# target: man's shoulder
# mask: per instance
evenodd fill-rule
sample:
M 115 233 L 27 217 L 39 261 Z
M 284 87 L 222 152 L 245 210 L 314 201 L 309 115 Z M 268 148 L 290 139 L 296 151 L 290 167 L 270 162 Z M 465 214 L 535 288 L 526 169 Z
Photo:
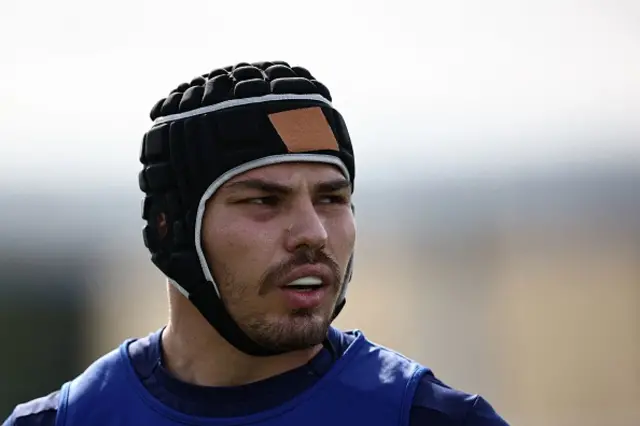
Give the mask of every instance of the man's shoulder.
M 389 367 L 402 373 L 405 379 L 415 384 L 409 387 L 413 390 L 410 418 L 410 426 L 423 426 L 427 425 L 440 426 L 507 426 L 506 422 L 499 416 L 491 405 L 481 395 L 468 393 L 450 386 L 438 379 L 430 368 L 415 360 L 395 350 L 371 341 L 367 340 L 370 347 L 378 352 L 378 359 L 385 361 L 380 367 L 385 369 Z M 362 333 L 358 329 L 355 333 Z
M 40 397 L 17 405 L 11 414 L 2 424 L 2 426 L 51 426 L 55 425 L 56 416 L 61 404 L 61 400 L 62 390 L 57 390 L 45 396 Z M 110 378 L 114 368 L 120 359 L 121 346 L 116 348 L 94 360 L 88 367 L 71 381 L 78 385 L 75 393 L 81 395 L 87 392 L 93 387 L 100 387 Z M 123 343 L 123 345 L 135 340 L 131 339 Z
M 2 426 L 54 426 L 56 421 L 56 417 L 60 402 L 60 391 L 58 390 L 45 396 L 17 405 L 8 419 L 6 419 Z
M 8 419 L 1 426 L 51 426 L 55 425 L 56 416 L 61 404 L 61 399 L 62 391 L 58 390 L 49 394 L 17 405 Z M 80 389 L 78 389 L 79 394 L 83 394 L 90 388 L 104 382 L 109 376 L 111 368 L 114 364 L 116 357 L 115 352 L 113 351 L 100 357 L 81 373 L 72 380 L 79 384 Z
M 421 378 L 413 399 L 410 417 L 410 426 L 423 426 L 427 425 L 448 426 L 509 426 L 506 422 L 499 416 L 491 405 L 480 395 L 467 393 L 449 386 L 438 379 L 429 369 Z

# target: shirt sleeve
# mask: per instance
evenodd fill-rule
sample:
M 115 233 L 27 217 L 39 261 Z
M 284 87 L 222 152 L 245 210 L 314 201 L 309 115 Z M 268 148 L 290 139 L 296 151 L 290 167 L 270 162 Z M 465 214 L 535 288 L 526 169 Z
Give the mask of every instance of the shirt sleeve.
M 476 396 L 473 406 L 469 411 L 462 426 L 509 426 L 507 422 L 502 418 L 498 414 L 490 404 L 481 396 Z
M 2 423 L 2 426 L 15 426 L 15 419 L 12 412 L 12 414 Z
M 7 419 L 2 424 L 2 426 L 55 426 L 57 413 L 60 397 L 59 390 L 46 396 L 18 405 Z
M 409 418 L 409 426 L 510 426 L 502 419 L 488 402 L 480 396 L 466 393 L 452 388 L 439 380 L 429 371 L 422 377 L 415 394 Z

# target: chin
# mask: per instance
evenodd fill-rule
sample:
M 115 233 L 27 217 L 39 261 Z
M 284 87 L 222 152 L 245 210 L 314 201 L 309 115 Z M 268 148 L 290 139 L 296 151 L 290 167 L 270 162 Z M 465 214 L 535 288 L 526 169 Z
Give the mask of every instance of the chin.
M 250 337 L 258 343 L 271 349 L 292 351 L 309 349 L 323 343 L 330 325 L 330 317 L 326 315 L 322 315 L 317 312 L 302 311 L 297 311 L 285 316 L 272 321 L 267 321 L 251 325 Z
M 284 330 L 288 330 L 292 334 L 308 332 L 314 330 L 323 330 L 326 332 L 330 323 L 330 317 L 324 313 L 312 312 L 301 310 L 291 311 L 285 318 L 280 318 L 277 322 L 279 327 Z

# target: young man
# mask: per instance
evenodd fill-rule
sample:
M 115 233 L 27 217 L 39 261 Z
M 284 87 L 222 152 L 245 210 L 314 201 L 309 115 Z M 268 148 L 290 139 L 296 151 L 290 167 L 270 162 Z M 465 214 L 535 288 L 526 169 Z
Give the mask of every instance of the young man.
M 483 398 L 452 389 L 436 379 L 430 370 L 394 352 L 368 341 L 361 332 L 341 332 L 330 325 L 343 307 L 351 272 L 356 232 L 351 198 L 355 174 L 353 151 L 345 123 L 331 103 L 330 91 L 306 70 L 280 61 L 238 65 L 215 70 L 181 85 L 154 106 L 150 114 L 154 123 L 142 143 L 140 185 L 145 194 L 142 216 L 148 222 L 142 234 L 154 264 L 167 275 L 170 316 L 167 326 L 145 338 L 127 341 L 51 395 L 17 406 L 3 426 L 276 425 L 326 425 L 497 426 L 506 424 Z

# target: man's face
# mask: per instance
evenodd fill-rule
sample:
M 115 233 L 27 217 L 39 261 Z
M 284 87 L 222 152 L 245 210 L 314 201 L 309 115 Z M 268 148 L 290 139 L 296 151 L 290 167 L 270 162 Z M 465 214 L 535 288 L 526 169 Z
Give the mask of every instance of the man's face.
M 203 221 L 203 246 L 212 272 L 229 313 L 249 337 L 267 347 L 280 350 L 293 350 L 304 349 L 321 343 L 326 334 L 355 244 L 355 223 L 351 207 L 351 189 L 348 181 L 335 167 L 323 164 L 299 163 L 284 163 L 252 170 L 236 177 L 222 186 L 208 202 Z

